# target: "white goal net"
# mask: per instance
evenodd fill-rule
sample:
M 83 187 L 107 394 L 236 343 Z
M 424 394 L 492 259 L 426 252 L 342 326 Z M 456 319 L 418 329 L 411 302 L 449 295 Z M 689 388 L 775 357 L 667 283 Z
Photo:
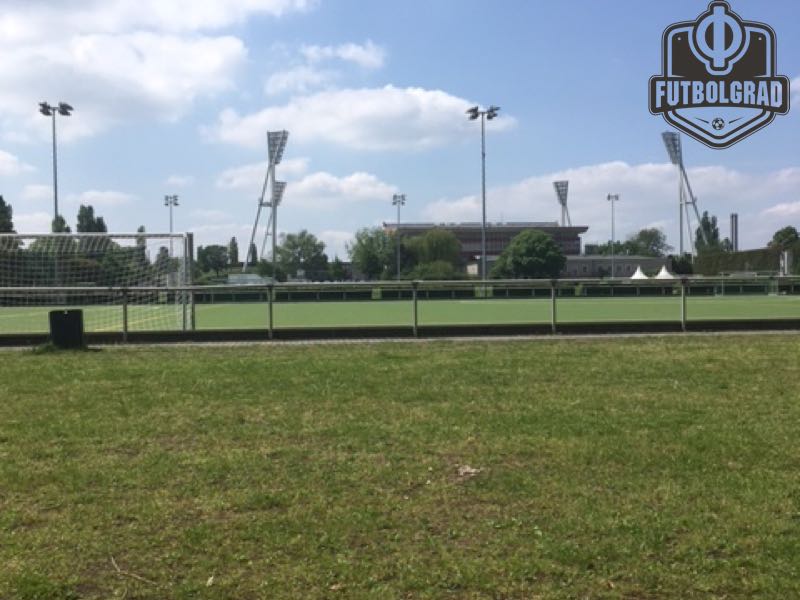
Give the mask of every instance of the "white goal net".
M 0 234 L 0 334 L 37 333 L 48 330 L 48 315 L 50 310 L 72 308 L 83 309 L 84 328 L 89 332 L 116 332 L 123 330 L 123 313 L 128 331 L 145 330 L 167 331 L 186 328 L 188 295 L 177 288 L 191 283 L 191 234 L 126 234 L 88 233 L 84 234 Z

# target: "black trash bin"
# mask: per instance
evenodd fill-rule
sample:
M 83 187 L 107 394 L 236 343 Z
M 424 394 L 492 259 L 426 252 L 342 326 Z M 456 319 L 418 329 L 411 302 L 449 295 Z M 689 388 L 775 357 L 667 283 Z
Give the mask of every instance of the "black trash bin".
M 54 346 L 65 349 L 80 348 L 84 347 L 83 310 L 60 310 L 49 312 L 50 338 Z

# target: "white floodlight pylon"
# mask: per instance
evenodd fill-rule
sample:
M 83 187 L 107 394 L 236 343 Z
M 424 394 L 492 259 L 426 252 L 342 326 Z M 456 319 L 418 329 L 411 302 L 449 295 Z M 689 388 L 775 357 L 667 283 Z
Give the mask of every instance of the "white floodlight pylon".
M 289 131 L 281 130 L 283 131 L 268 132 L 268 149 L 270 166 L 274 166 L 280 164 L 286 144 L 288 140 Z
M 247 246 L 247 252 L 245 260 L 243 261 L 242 272 L 246 272 L 247 265 L 251 258 L 251 254 L 257 231 L 262 207 L 267 206 L 271 208 L 270 218 L 266 227 L 269 232 L 270 222 L 274 233 L 275 228 L 276 212 L 276 203 L 265 202 L 266 190 L 271 179 L 273 183 L 273 194 L 274 190 L 275 168 L 281 161 L 288 140 L 289 132 L 285 130 L 280 131 L 267 131 L 268 155 L 268 163 L 267 170 L 258 203 L 257 212 L 252 231 L 250 241 Z M 273 255 L 275 244 L 273 239 Z
M 698 228 L 704 241 L 708 243 L 705 232 L 702 228 L 702 222 L 697 205 L 697 199 L 692 190 L 685 167 L 683 159 L 680 134 L 674 132 L 663 132 L 662 138 L 672 164 L 678 167 L 680 179 L 679 184 L 679 223 L 680 241 L 679 252 L 683 256 L 684 214 L 685 213 L 687 231 L 689 235 L 690 244 L 693 254 L 695 250 L 688 205 L 692 205 L 698 224 Z
M 553 183 L 553 185 L 556 192 L 559 203 L 562 209 L 561 226 L 564 227 L 568 225 L 572 226 L 567 204 L 569 181 L 557 181 Z
M 280 206 L 282 201 L 287 184 L 286 182 L 273 180 L 272 187 L 271 198 L 269 202 L 265 202 L 263 206 L 271 208 Z M 274 242 L 276 238 L 276 223 L 277 211 L 270 211 L 270 214 L 265 231 L 261 249 L 261 255 L 263 259 L 267 238 L 271 235 L 273 239 L 272 250 L 274 256 L 276 249 Z

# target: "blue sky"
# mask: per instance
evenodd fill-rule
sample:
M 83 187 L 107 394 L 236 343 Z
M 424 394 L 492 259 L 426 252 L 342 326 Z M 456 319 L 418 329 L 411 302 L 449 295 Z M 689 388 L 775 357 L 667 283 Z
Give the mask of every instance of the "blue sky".
M 279 221 L 280 231 L 310 230 L 328 243 L 328 254 L 344 256 L 344 244 L 357 229 L 396 219 L 390 197 L 400 191 L 408 197 L 402 220 L 446 222 L 480 220 L 480 131 L 463 113 L 471 104 L 500 105 L 502 117 L 487 130 L 487 214 L 491 221 L 556 220 L 560 214 L 551 181 L 569 178 L 572 221 L 591 227 L 584 241 L 606 240 L 610 235 L 609 191 L 621 194 L 616 226 L 620 238 L 644 226 L 662 227 L 672 244 L 677 244 L 677 174 L 669 164 L 659 136 L 668 124 L 647 112 L 648 77 L 660 73 L 660 35 L 670 23 L 695 18 L 708 4 L 703 1 L 644 2 L 631 0 L 506 1 L 492 4 L 470 0 L 371 2 L 364 0 L 3 0 L 0 28 L 0 192 L 13 206 L 18 231 L 46 231 L 52 216 L 52 183 L 49 121 L 37 113 L 38 101 L 67 101 L 76 108 L 73 116 L 59 121 L 59 186 L 61 211 L 73 224 L 79 203 L 91 203 L 114 231 L 131 231 L 143 223 L 150 232 L 169 229 L 163 194 L 179 194 L 175 229 L 194 231 L 200 245 L 248 238 L 265 169 L 265 131 L 288 128 L 291 138 L 277 176 L 289 182 Z M 728 213 L 739 212 L 741 245 L 762 246 L 779 226 L 800 224 L 800 118 L 798 108 L 729 150 L 715 151 L 684 137 L 684 153 L 700 208 L 719 216 L 726 236 Z M 745 19 L 770 23 L 778 34 L 778 71 L 793 80 L 793 102 L 800 105 L 800 5 L 792 1 L 732 1 L 732 8 Z

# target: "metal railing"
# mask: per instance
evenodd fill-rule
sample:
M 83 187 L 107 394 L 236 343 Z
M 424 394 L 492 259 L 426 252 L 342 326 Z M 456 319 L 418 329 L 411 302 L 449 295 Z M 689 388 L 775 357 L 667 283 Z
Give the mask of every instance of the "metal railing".
M 705 277 L 668 280 L 593 279 L 454 281 L 406 281 L 327 283 L 281 283 L 261 285 L 232 285 L 161 287 L 116 287 L 0 288 L 0 317 L 7 307 L 24 306 L 30 309 L 55 309 L 65 307 L 119 306 L 121 313 L 120 333 L 126 342 L 131 331 L 130 311 L 141 305 L 177 306 L 182 313 L 177 331 L 197 331 L 197 306 L 223 304 L 264 304 L 267 336 L 272 339 L 281 324 L 276 322 L 275 305 L 314 303 L 321 307 L 328 303 L 339 303 L 378 302 L 407 302 L 410 309 L 406 324 L 412 336 L 418 336 L 423 326 L 433 326 L 430 322 L 421 324 L 420 305 L 449 300 L 490 302 L 494 300 L 534 300 L 549 301 L 549 332 L 556 334 L 569 319 L 560 319 L 560 308 L 569 309 L 571 299 L 592 299 L 659 298 L 676 307 L 681 330 L 685 331 L 690 320 L 687 305 L 691 299 L 709 297 L 800 296 L 800 277 L 758 277 L 752 278 Z M 783 318 L 800 320 L 800 302 L 795 315 L 793 303 Z M 9 319 L 0 319 L 0 335 L 7 333 Z M 371 325 L 341 324 L 328 327 L 367 328 Z M 243 329 L 262 329 L 258 324 Z M 297 329 L 314 329 L 300 324 Z M 754 318 L 770 318 L 768 306 L 767 315 Z M 605 321 L 601 318 L 586 323 Z

